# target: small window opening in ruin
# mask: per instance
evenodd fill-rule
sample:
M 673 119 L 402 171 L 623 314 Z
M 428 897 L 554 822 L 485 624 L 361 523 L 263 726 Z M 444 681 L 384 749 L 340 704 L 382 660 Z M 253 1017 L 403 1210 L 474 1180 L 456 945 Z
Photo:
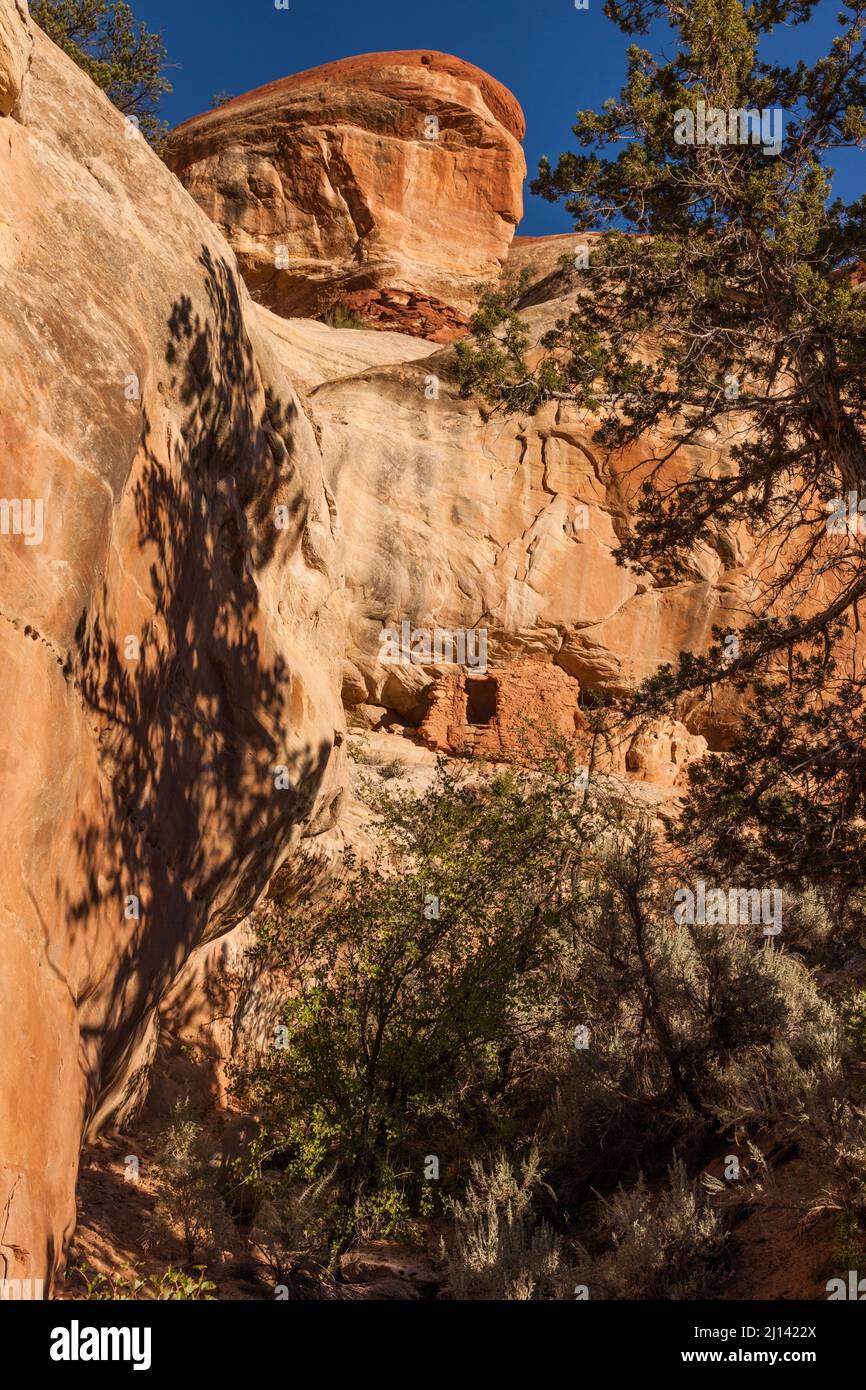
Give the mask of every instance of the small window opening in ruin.
M 491 678 L 474 678 L 467 681 L 467 722 L 472 725 L 483 725 L 488 724 L 496 717 L 497 703 L 497 682 Z

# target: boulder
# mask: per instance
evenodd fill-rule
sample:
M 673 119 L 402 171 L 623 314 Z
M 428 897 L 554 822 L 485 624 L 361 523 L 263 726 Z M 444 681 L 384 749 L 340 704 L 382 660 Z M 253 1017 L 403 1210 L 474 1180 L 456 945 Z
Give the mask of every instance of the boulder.
M 170 134 L 166 159 L 188 190 L 233 246 L 247 283 L 259 302 L 285 316 L 321 317 L 341 305 L 378 326 L 449 341 L 461 333 L 475 301 L 474 285 L 498 277 L 522 210 L 524 117 L 516 100 L 500 83 L 469 63 L 434 51 L 409 51 L 350 58 L 276 81 L 185 122 Z

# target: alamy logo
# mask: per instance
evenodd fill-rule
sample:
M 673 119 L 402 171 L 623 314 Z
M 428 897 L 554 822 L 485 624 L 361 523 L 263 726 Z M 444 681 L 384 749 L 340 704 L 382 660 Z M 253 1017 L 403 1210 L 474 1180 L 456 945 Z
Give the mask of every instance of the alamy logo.
M 427 665 L 454 664 L 484 673 L 487 671 L 487 629 L 414 629 L 409 621 L 404 621 L 399 628 L 385 628 L 380 636 L 379 662 L 388 665 Z
M 849 1270 L 847 1274 L 847 1281 L 839 1277 L 831 1279 L 827 1282 L 826 1287 L 828 1295 L 828 1301 L 849 1300 L 860 1301 L 866 1300 L 866 1278 L 858 1278 L 857 1271 Z
M 674 895 L 674 921 L 678 924 L 735 925 L 764 925 L 764 935 L 775 936 L 782 931 L 782 893 L 780 889 L 707 888 L 704 880 L 699 880 L 694 891 L 689 888 L 678 889 Z
M 0 535 L 5 537 L 10 535 L 23 535 L 25 546 L 40 545 L 44 535 L 44 499 L 10 499 L 2 498 L 0 502 Z
M 78 1320 L 73 1319 L 69 1327 L 55 1327 L 51 1333 L 50 1358 L 55 1361 L 132 1361 L 134 1371 L 147 1370 L 151 1367 L 151 1351 L 152 1329 L 147 1327 L 81 1327 Z
M 783 111 L 779 108 L 758 110 L 740 108 L 723 110 L 709 106 L 702 99 L 697 102 L 696 112 L 686 108 L 677 109 L 674 116 L 674 141 L 679 145 L 715 146 L 728 145 L 751 145 L 761 146 L 765 155 L 780 155 L 782 147 Z

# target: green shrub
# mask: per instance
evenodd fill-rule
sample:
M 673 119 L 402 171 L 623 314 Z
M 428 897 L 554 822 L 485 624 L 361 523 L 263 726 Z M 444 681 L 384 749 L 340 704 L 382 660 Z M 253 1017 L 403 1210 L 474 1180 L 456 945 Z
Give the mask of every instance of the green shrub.
M 84 1286 L 83 1299 L 97 1301 L 121 1300 L 144 1301 L 166 1300 L 179 1301 L 214 1301 L 213 1295 L 216 1285 L 206 1278 L 205 1266 L 196 1266 L 192 1274 L 179 1271 L 170 1266 L 164 1272 L 141 1277 L 133 1268 L 109 1275 L 93 1271 L 85 1261 L 75 1266 L 66 1276 L 79 1278 Z
M 811 1214 L 816 1215 L 826 1211 L 837 1213 L 839 1219 L 848 1222 L 849 1236 L 854 1229 L 866 1229 L 866 1110 L 856 1087 L 837 1085 L 817 1094 L 809 1110 L 809 1126 L 805 1133 L 807 1148 L 814 1160 L 823 1185 L 811 1201 Z
M 548 1029 L 563 900 L 574 897 L 567 857 L 575 841 L 577 816 L 573 784 L 566 772 L 535 777 L 518 773 L 478 780 L 440 765 L 434 785 L 426 793 L 383 791 L 375 804 L 382 830 L 382 850 L 371 865 L 347 853 L 339 891 L 326 900 L 310 900 L 291 912 L 276 907 L 262 925 L 257 953 L 285 972 L 292 991 L 284 1006 L 285 1046 L 257 1065 L 237 1072 L 236 1088 L 262 1111 L 269 1137 L 298 1175 L 309 1180 L 334 1167 L 348 1206 L 377 1187 L 384 1172 L 413 1172 L 418 1191 L 424 1153 L 440 1154 L 452 1135 L 455 1149 L 464 1148 L 466 1136 L 494 1129 L 508 1118 L 505 1100 L 532 1045 Z
M 561 748 L 508 773 L 442 764 L 427 791 L 369 785 L 379 844 L 369 863 L 348 852 L 338 886 L 291 908 L 277 902 L 263 915 L 255 954 L 284 980 L 283 1035 L 271 1054 L 235 1071 L 235 1091 L 261 1117 L 262 1131 L 254 1151 L 283 1168 L 292 1182 L 311 1183 L 331 1172 L 341 1216 L 332 1229 L 337 1247 L 373 1235 L 414 1240 L 422 1216 L 445 1215 L 466 1181 L 467 1166 L 494 1147 L 518 1152 L 537 1140 L 562 1213 L 577 1219 L 589 1184 L 604 1190 L 608 1171 L 656 1180 L 676 1151 L 697 1164 L 706 1145 L 725 1133 L 743 1140 L 774 1121 L 802 1124 L 816 1096 L 837 1086 L 841 1073 L 838 1021 L 806 964 L 751 927 L 677 924 L 672 913 L 678 870 L 656 828 L 596 778 L 584 795 Z M 428 1157 L 439 1161 L 442 1184 L 423 1181 Z M 537 1232 L 541 1260 L 548 1236 Z
M 170 1122 L 161 1136 L 153 1171 L 157 1198 L 147 1235 L 148 1243 L 153 1247 L 163 1238 L 173 1236 L 175 1225 L 179 1225 L 188 1261 L 191 1266 L 197 1252 L 211 1253 L 228 1236 L 231 1225 L 217 1182 L 212 1140 L 186 1098 L 173 1106 Z
M 814 1086 L 838 1070 L 838 1032 L 832 1009 L 821 998 L 812 975 L 804 963 L 776 948 L 750 928 L 673 923 L 671 874 L 651 829 L 639 820 L 595 849 L 596 891 L 574 928 L 574 943 L 562 989 L 573 998 L 571 1008 L 563 1011 L 589 1028 L 589 1045 L 583 1049 L 561 1046 L 559 1096 L 551 1114 L 551 1132 L 559 1163 L 575 1182 L 592 1178 L 600 1147 L 618 1168 L 653 1160 L 662 1147 L 700 1138 L 705 1131 L 755 1127 L 787 1113 L 800 1115 Z
M 842 1002 L 841 1015 L 845 1039 L 852 1054 L 859 1061 L 866 1061 L 866 990 L 850 986 Z
M 835 1267 L 846 1270 L 862 1268 L 866 1258 L 866 1245 L 864 1227 L 854 1212 L 843 1211 L 838 1218 L 834 1251 Z
M 369 322 L 343 304 L 337 304 L 326 316 L 323 321 L 330 327 L 337 329 L 369 330 L 371 326 Z
M 486 1163 L 473 1161 L 465 1198 L 454 1205 L 454 1235 L 446 1256 L 448 1296 L 457 1299 L 494 1300 L 532 1300 L 564 1297 L 571 1280 L 556 1232 L 535 1212 L 535 1199 L 543 1186 L 540 1153 L 533 1147 L 523 1164 L 514 1164 L 502 1150 Z
M 642 1175 L 631 1190 L 621 1189 L 608 1201 L 602 1203 L 599 1225 L 603 1237 L 613 1243 L 594 1259 L 585 1253 L 577 1271 L 577 1282 L 587 1287 L 590 1299 L 695 1299 L 709 1296 L 725 1273 L 727 1234 L 708 1197 L 698 1182 L 689 1179 L 683 1164 L 677 1160 L 669 1170 L 666 1186 L 656 1193 L 649 1190 Z

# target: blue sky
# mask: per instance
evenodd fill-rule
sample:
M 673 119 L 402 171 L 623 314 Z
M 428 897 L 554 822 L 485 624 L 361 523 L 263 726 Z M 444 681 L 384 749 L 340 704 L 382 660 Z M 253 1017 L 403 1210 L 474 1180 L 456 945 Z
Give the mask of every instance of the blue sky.
M 527 116 L 526 152 L 531 178 L 543 153 L 555 160 L 561 151 L 575 147 L 570 131 L 576 109 L 596 107 L 620 89 L 625 75 L 626 37 L 603 15 L 602 0 L 589 0 L 588 11 L 576 11 L 573 0 L 290 0 L 289 11 L 277 11 L 272 0 L 130 0 L 135 14 L 162 33 L 174 68 L 169 72 L 175 91 L 163 102 L 163 114 L 173 125 L 209 107 L 214 94 L 223 89 L 237 95 L 285 75 L 350 55 L 392 49 L 432 48 L 455 54 L 489 71 L 516 94 Z M 785 61 L 819 56 L 836 32 L 836 0 L 825 0 L 808 26 L 777 31 L 770 41 L 768 55 Z M 570 230 L 570 221 L 563 208 L 532 197 L 527 190 L 525 219 L 520 233 L 534 235 Z M 836 156 L 837 194 L 851 200 L 866 191 L 866 153 L 855 151 Z

